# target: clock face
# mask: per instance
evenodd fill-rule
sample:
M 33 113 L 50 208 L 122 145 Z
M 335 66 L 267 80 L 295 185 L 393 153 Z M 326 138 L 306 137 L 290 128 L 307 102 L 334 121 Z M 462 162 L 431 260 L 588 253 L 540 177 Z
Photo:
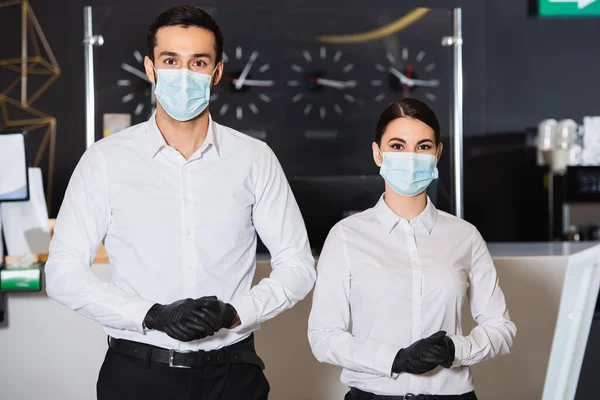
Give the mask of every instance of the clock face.
M 299 49 L 295 58 L 288 60 L 290 76 L 286 83 L 291 103 L 291 108 L 298 118 L 317 125 L 320 121 L 333 120 L 340 121 L 345 115 L 356 111 L 360 104 L 357 98 L 358 94 L 358 84 L 357 75 L 354 63 L 344 56 L 343 51 L 322 45 L 312 51 L 308 49 Z
M 277 84 L 275 77 L 276 70 L 271 55 L 265 50 L 250 46 L 236 45 L 229 51 L 223 51 L 224 72 L 221 81 L 215 86 L 211 95 L 210 108 L 212 116 L 221 120 L 235 121 L 232 126 L 248 131 L 248 133 L 261 139 L 266 139 L 268 124 L 264 123 L 273 105 L 274 89 Z
M 407 47 L 402 47 L 395 56 L 392 51 L 387 51 L 384 57 L 374 65 L 375 77 L 369 83 L 376 93 L 372 99 L 373 103 L 381 103 L 390 102 L 401 97 L 411 97 L 420 98 L 427 103 L 431 104 L 437 101 L 437 95 L 441 82 L 436 76 L 436 63 L 430 59 L 424 49 L 416 49 L 412 51 Z
M 132 116 L 132 121 L 135 125 L 148 119 L 154 111 L 156 103 L 154 93 L 154 85 L 150 81 L 146 75 L 144 67 L 144 57 L 139 50 L 134 50 L 130 60 L 124 61 L 120 65 L 122 76 L 121 75 L 115 84 L 122 89 L 122 96 L 120 100 L 124 108 L 128 109 Z

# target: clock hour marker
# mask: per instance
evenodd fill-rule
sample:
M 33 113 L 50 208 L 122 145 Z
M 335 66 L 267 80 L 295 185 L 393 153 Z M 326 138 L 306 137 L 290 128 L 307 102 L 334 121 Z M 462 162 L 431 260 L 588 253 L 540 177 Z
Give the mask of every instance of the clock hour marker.
M 347 65 L 341 70 L 345 73 L 346 73 L 352 70 L 354 66 L 353 64 L 349 64 Z
M 380 86 L 384 83 L 383 82 L 382 80 L 373 80 L 372 82 L 371 80 L 371 85 L 374 86 Z
M 408 50 L 406 47 L 402 49 L 402 59 L 406 61 L 408 58 Z
M 136 76 L 145 81 L 149 82 L 149 80 L 145 73 L 145 72 L 142 71 L 126 63 L 122 63 L 121 66 L 122 69 Z
M 117 85 L 121 87 L 129 86 L 131 85 L 131 81 L 130 80 L 122 79 L 117 81 Z
M 307 50 L 304 50 L 303 53 L 303 55 L 307 62 L 311 62 L 312 60 L 312 58 L 310 54 Z
M 266 103 L 267 103 L 271 102 L 271 98 L 265 94 L 262 94 L 262 92 L 259 96 L 260 99 Z
M 229 107 L 229 106 L 226 102 L 221 108 L 219 112 L 219 113 L 221 116 L 225 115 L 225 114 L 227 111 Z
M 236 109 L 236 117 L 239 121 L 240 120 L 243 118 L 243 111 L 241 107 L 239 105 Z
M 428 99 L 432 101 L 436 101 L 437 97 L 433 94 L 431 93 L 427 93 L 426 92 L 425 97 Z
M 301 73 L 299 72 L 303 72 L 303 69 L 299 66 L 295 64 L 294 63 L 291 67 L 291 69 L 295 71 Z
M 320 117 L 321 119 L 325 119 L 326 115 L 326 111 L 325 107 L 320 107 Z
M 420 51 L 417 56 L 416 58 L 417 62 L 421 62 L 423 59 L 425 55 L 425 52 L 424 51 Z
M 267 64 L 262 65 L 259 69 L 260 72 L 263 73 L 270 69 L 270 64 L 266 63 Z
M 222 58 L 224 62 L 229 62 L 229 59 L 225 52 L 222 53 Z
M 139 50 L 135 50 L 133 53 L 134 56 L 138 62 L 138 63 L 142 64 L 143 62 L 143 57 L 140 52 Z
M 141 114 L 144 108 L 144 104 L 139 102 L 134 112 L 135 115 L 138 116 Z
M 299 86 L 299 82 L 297 81 L 288 81 L 287 84 L 288 86 L 293 87 Z
M 336 63 L 339 61 L 342 55 L 342 52 L 341 51 L 337 51 L 334 56 L 333 58 L 333 62 Z
M 293 98 L 292 96 L 292 100 L 294 103 L 300 101 L 298 100 L 302 99 L 303 95 L 300 93 L 298 94 L 296 94 Z
M 387 71 L 385 67 L 384 66 L 380 64 L 376 64 L 375 67 L 378 70 L 382 72 L 386 72 Z
M 236 48 L 236 57 L 238 60 L 242 58 L 242 48 L 243 47 L 239 46 L 237 47 Z
M 425 71 L 427 72 L 431 72 L 435 67 L 435 63 L 431 63 L 429 64 L 425 67 Z
M 130 93 L 126 95 L 122 98 L 122 103 L 127 103 L 131 101 L 135 96 L 135 94 L 134 93 Z
M 386 96 L 386 94 L 385 93 L 381 93 L 375 97 L 374 100 L 375 102 L 379 102 L 383 100 Z
M 308 104 L 304 109 L 303 111 L 304 115 L 308 115 L 312 109 L 312 105 L 310 104 Z
M 326 57 L 326 49 L 324 46 L 320 48 L 320 57 L 323 61 Z
M 395 64 L 395 59 L 391 52 L 387 52 L 386 55 L 386 57 L 391 64 Z
M 336 112 L 340 115 L 344 114 L 343 113 L 342 108 L 337 104 L 335 104 L 334 107 L 333 107 Z
M 259 113 L 259 110 L 257 106 L 253 103 L 249 103 L 248 106 L 250 109 L 255 115 Z
M 345 99 L 349 102 L 353 103 L 355 100 L 355 98 L 349 94 L 346 93 L 344 96 L 344 100 Z

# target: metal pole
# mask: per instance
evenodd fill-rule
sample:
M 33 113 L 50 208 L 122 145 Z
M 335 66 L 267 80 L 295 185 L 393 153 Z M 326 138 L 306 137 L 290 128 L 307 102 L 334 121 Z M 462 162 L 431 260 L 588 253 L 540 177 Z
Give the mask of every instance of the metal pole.
M 99 35 L 93 36 L 92 11 L 91 5 L 84 7 L 84 38 L 83 42 L 84 48 L 85 70 L 86 109 L 86 148 L 89 148 L 95 141 L 95 94 L 94 71 L 94 66 L 93 49 L 95 45 L 101 46 L 103 43 L 103 37 Z
M 28 76 L 28 48 L 27 44 L 28 38 L 27 39 L 28 18 L 27 20 L 28 13 L 27 2 L 22 2 L 22 18 L 21 22 L 22 30 L 21 34 L 22 34 L 21 74 L 21 106 L 28 106 L 27 92 Z
M 453 93 L 452 116 L 452 133 L 450 139 L 450 145 L 452 149 L 453 177 L 454 181 L 453 189 L 455 215 L 459 218 L 464 218 L 463 193 L 463 79 L 462 56 L 462 11 L 460 7 L 453 9 L 453 36 L 447 36 L 442 38 L 442 45 L 448 47 L 453 47 L 453 61 L 454 65 L 453 74 Z
M 462 12 L 461 8 L 455 8 L 453 12 L 453 21 L 454 37 L 453 50 L 454 66 L 453 87 L 454 91 L 453 138 L 453 153 L 455 197 L 455 213 L 458 218 L 464 218 L 463 181 L 463 78 L 462 55 Z
M 554 241 L 554 172 L 550 169 L 548 176 L 548 228 L 549 238 L 548 236 L 549 241 Z

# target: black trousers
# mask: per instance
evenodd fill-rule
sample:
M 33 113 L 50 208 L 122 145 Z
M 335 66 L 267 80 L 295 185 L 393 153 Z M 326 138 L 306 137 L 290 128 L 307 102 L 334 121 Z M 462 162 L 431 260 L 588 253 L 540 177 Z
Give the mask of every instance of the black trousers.
M 270 386 L 261 368 L 251 364 L 236 364 L 192 369 L 172 368 L 165 364 L 138 359 L 118 353 L 109 348 L 99 373 L 97 384 L 97 400 L 104 400 L 245 400 L 267 400 Z

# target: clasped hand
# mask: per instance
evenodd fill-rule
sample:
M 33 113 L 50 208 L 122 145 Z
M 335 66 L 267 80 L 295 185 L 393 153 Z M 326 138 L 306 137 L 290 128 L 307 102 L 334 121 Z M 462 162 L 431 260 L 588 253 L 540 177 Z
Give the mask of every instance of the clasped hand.
M 392 372 L 397 373 L 423 374 L 432 370 L 439 366 L 446 368 L 450 368 L 453 362 L 455 354 L 455 348 L 451 339 L 447 337 L 445 331 L 438 331 L 429 337 L 417 341 L 408 347 L 400 350 L 397 354 L 393 363 Z
M 237 313 L 231 304 L 222 302 L 215 296 L 208 296 L 196 299 L 186 298 L 167 305 L 155 304 L 148 312 L 144 320 L 145 326 L 149 329 L 154 329 L 164 332 L 172 338 L 185 342 L 202 339 L 208 336 L 212 336 L 222 328 L 228 329 L 232 327 Z

